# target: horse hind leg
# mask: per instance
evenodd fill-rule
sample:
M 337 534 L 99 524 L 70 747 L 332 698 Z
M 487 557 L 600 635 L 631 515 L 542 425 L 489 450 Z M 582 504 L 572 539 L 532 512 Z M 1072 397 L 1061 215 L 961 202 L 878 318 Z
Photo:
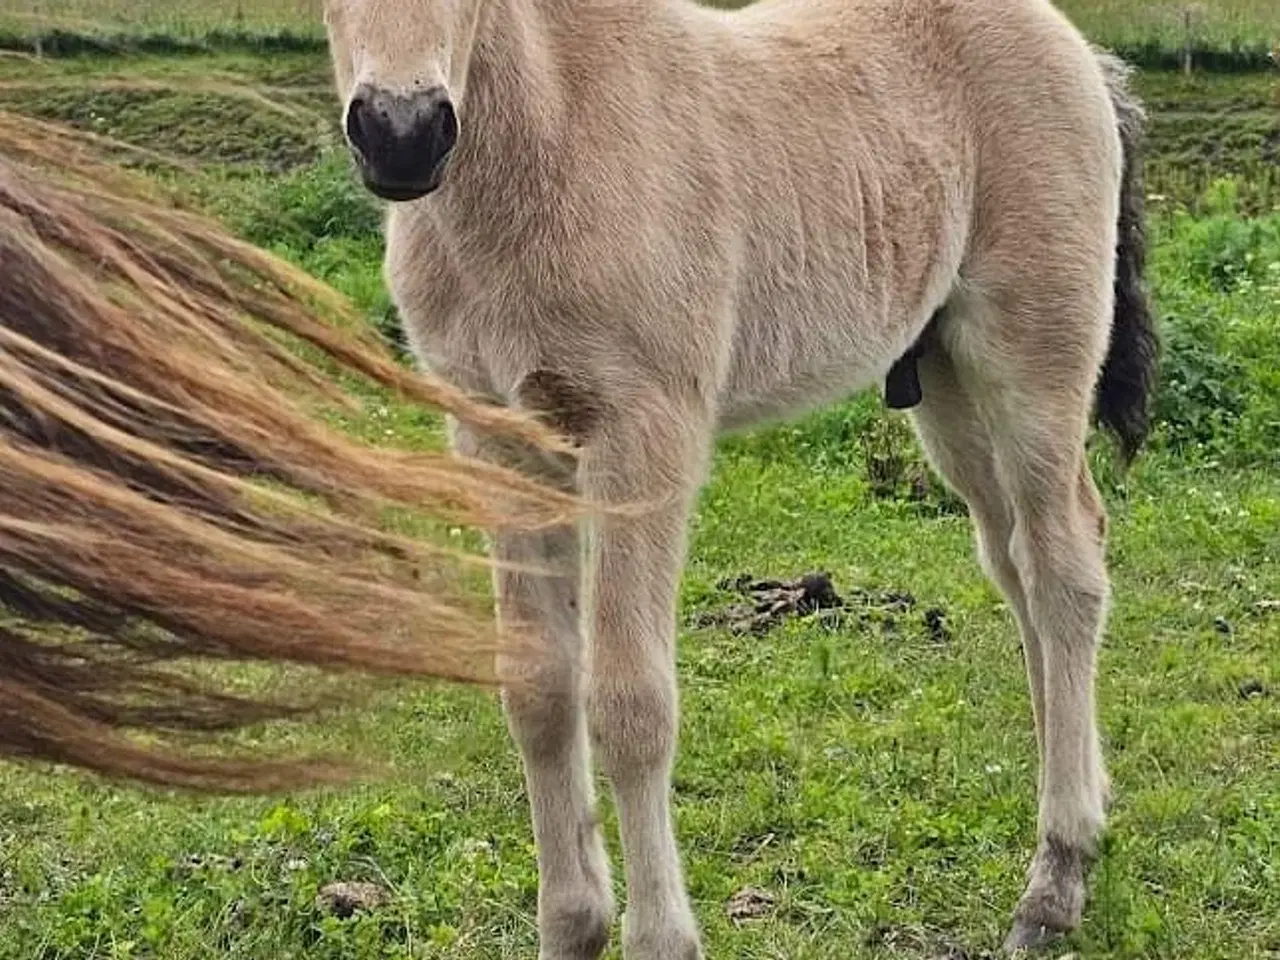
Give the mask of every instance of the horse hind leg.
M 1030 690 L 1037 743 L 1043 750 L 1044 691 L 1043 654 L 1020 579 L 1010 551 L 1014 522 L 1013 506 L 997 482 L 994 444 L 972 395 L 964 388 L 960 372 L 944 349 L 936 345 L 918 360 L 923 400 L 912 412 L 913 423 L 926 456 L 952 489 L 966 501 L 974 527 L 978 553 L 983 570 L 1003 594 L 1015 616 L 1019 628 Z
M 1038 946 L 1079 925 L 1084 904 L 1086 871 L 1104 822 L 1108 785 L 1097 732 L 1094 687 L 1096 653 L 1111 593 L 1104 558 L 1106 513 L 1086 465 L 1084 441 L 1100 353 L 1105 347 L 1104 302 L 1061 308 L 1072 300 L 1036 291 L 1024 297 L 1004 296 L 999 307 L 974 293 L 959 299 L 950 330 L 943 329 L 951 367 L 926 367 L 928 377 L 950 372 L 937 402 L 927 401 L 917 419 L 927 448 L 973 507 L 987 568 L 1011 602 L 1021 626 L 1040 746 L 1038 846 L 1006 949 Z M 938 385 L 925 382 L 925 398 Z
M 1006 949 L 1038 946 L 1079 925 L 1085 898 L 1085 876 L 1104 822 L 1109 786 L 1097 730 L 1094 693 L 1097 650 L 1109 603 L 1110 589 L 1104 558 L 1106 515 L 1080 448 L 1074 455 L 1074 470 L 1063 463 L 1056 479 L 1048 484 L 1030 463 L 1014 469 L 1020 476 L 1020 504 L 1011 549 L 1028 595 L 1032 618 L 1043 641 L 1045 685 L 1045 730 L 1043 739 L 1038 846 Z

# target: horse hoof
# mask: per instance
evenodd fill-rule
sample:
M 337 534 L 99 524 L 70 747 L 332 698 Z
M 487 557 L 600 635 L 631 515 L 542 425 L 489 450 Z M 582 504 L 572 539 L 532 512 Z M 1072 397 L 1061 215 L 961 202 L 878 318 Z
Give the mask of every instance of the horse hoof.
M 1030 951 L 1039 950 L 1051 945 L 1065 935 L 1068 931 L 1053 927 L 1039 920 L 1019 917 L 1015 919 L 1013 928 L 1005 940 L 1003 947 L 1005 953 L 1012 956 Z

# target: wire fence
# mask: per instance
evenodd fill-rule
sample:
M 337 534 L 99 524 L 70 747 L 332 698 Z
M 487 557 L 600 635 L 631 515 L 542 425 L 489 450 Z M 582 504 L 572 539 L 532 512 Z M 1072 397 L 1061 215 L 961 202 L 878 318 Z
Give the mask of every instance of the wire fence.
M 323 40 L 321 21 L 324 0 L 0 0 L 0 48 L 29 49 L 43 41 L 75 52 L 77 38 L 117 37 L 200 42 L 214 36 L 257 37 L 266 36 L 289 37 L 308 45 Z M 1143 66 L 1174 69 L 1249 70 L 1274 68 L 1280 60 L 1280 0 L 1056 0 L 1066 14 L 1091 37 Z M 738 6 L 749 0 L 701 0 L 717 6 Z
M 37 35 L 59 32 L 92 33 L 169 34 L 194 37 L 216 30 L 285 30 L 303 33 L 320 32 L 323 0 L 0 0 L 0 29 Z

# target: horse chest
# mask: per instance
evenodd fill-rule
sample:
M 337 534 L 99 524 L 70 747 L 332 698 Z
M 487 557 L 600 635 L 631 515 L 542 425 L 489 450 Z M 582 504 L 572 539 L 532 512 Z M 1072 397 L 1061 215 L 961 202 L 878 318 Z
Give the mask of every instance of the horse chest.
M 721 401 L 723 426 L 733 428 L 781 417 L 846 396 L 876 381 L 901 352 L 901 341 L 907 340 L 909 322 L 886 324 L 847 291 L 816 288 L 783 292 L 756 292 L 738 311 L 731 363 Z
M 618 228 L 591 233 L 600 243 L 553 247 L 504 244 L 501 251 L 487 250 L 477 257 L 474 246 L 452 242 L 447 232 L 423 227 L 389 231 L 388 278 L 413 351 L 423 366 L 467 389 L 510 401 L 519 383 L 533 369 L 569 369 L 608 379 L 620 371 L 651 371 L 659 379 L 687 384 L 713 382 L 727 343 L 723 322 L 728 269 L 724 255 L 698 249 L 670 228 L 640 236 Z M 690 249 L 696 249 L 697 256 L 675 254 Z

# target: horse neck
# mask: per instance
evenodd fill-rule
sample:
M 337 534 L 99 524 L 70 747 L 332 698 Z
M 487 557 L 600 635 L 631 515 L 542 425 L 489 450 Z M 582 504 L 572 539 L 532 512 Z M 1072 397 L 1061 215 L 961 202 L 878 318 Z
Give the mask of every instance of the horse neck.
M 485 0 L 486 10 L 478 26 L 467 83 L 464 125 L 469 128 L 470 161 L 482 174 L 509 173 L 506 169 L 516 157 L 524 167 L 554 151 L 558 121 L 565 115 L 566 99 L 558 48 L 569 13 L 570 0 Z
M 537 171 L 542 183 L 551 182 L 570 160 L 563 154 L 568 133 L 602 111 L 617 114 L 620 92 L 609 77 L 614 59 L 658 46 L 650 31 L 667 36 L 681 29 L 680 0 L 483 0 L 487 8 L 478 26 L 467 83 L 464 128 L 471 123 L 470 160 L 484 175 L 510 177 L 522 171 Z M 613 126 L 626 118 L 610 116 Z M 645 68 L 636 62 L 629 74 Z

